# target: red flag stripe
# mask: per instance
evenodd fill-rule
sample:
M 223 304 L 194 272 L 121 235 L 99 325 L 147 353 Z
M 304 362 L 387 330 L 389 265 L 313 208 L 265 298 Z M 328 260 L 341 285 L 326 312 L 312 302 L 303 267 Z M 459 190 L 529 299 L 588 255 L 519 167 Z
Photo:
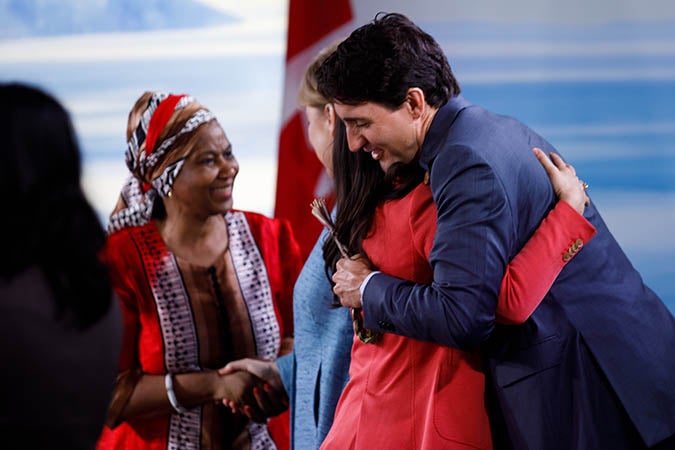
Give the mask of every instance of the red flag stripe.
M 290 60 L 314 44 L 332 31 L 352 20 L 352 9 L 349 0 L 335 0 L 327 2 L 312 0 L 289 0 L 289 11 L 287 45 L 286 62 Z

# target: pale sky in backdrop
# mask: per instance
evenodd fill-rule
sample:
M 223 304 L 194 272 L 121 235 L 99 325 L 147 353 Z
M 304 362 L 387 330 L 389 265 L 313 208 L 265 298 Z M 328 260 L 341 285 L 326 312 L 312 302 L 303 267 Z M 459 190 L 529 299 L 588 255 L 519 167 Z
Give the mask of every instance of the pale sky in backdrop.
M 35 61 L 60 63 L 69 62 L 108 61 L 126 63 L 144 59 L 168 57 L 188 60 L 208 56 L 260 55 L 279 58 L 279 78 L 283 79 L 288 0 L 195 0 L 239 19 L 234 23 L 209 28 L 140 32 L 91 34 L 84 39 L 82 35 L 40 37 L 0 41 L 0 54 L 5 63 L 28 63 Z M 399 11 L 419 21 L 479 20 L 497 23 L 539 21 L 548 17 L 560 23 L 585 25 L 617 20 L 653 21 L 675 18 L 675 7 L 670 0 L 652 0 L 645 3 L 634 0 L 569 0 L 565 2 L 532 0 L 489 1 L 459 0 L 417 0 L 413 2 L 406 0 L 356 0 L 353 4 L 357 25 L 366 22 L 385 6 L 388 11 Z M 237 207 L 272 214 L 276 181 L 276 151 L 282 116 L 283 81 L 268 91 L 262 105 L 259 98 L 249 98 L 250 94 L 234 95 L 231 100 L 238 107 L 214 111 L 228 131 L 243 121 L 259 123 L 259 132 L 269 138 L 265 142 L 268 156 L 249 159 L 244 155 L 239 155 L 245 168 L 255 167 L 255 171 L 242 171 L 237 181 L 235 202 Z M 454 55 L 495 55 L 552 52 L 562 55 L 585 52 L 589 55 L 636 51 L 621 45 L 609 46 L 603 43 L 589 43 L 583 46 L 532 42 L 516 44 L 490 41 L 482 43 L 454 41 L 442 45 Z M 108 133 L 127 120 L 123 115 L 106 113 L 103 109 L 127 111 L 130 104 L 127 95 L 104 99 L 67 99 L 67 106 L 74 114 L 77 128 L 91 135 Z M 102 210 L 109 210 L 114 203 L 125 169 L 121 158 L 118 166 L 94 164 L 85 168 L 84 185 L 92 200 Z M 674 55 L 675 49 L 672 42 L 652 41 L 638 45 L 642 53 Z M 470 73 L 463 76 L 464 81 L 491 81 L 496 77 L 503 79 L 510 75 L 489 73 Z M 541 77 L 541 72 L 509 74 L 516 80 Z M 577 78 L 577 72 L 555 73 L 549 76 Z M 235 136 L 241 142 L 242 136 Z
M 675 70 L 675 1 L 664 0 L 353 0 L 354 22 L 292 60 L 289 72 L 297 76 L 320 48 L 354 27 L 370 21 L 379 10 L 402 12 L 424 26 L 445 49 L 464 88 L 487 103 L 497 101 L 495 112 L 513 113 L 555 143 L 574 164 L 584 168 L 593 189 L 593 197 L 617 239 L 660 290 L 668 296 L 675 311 L 675 274 L 672 262 L 675 252 L 675 193 L 672 182 L 675 127 L 675 107 L 670 101 Z M 278 140 L 282 123 L 296 108 L 293 91 L 284 104 L 283 92 L 291 87 L 284 82 L 288 0 L 194 0 L 236 19 L 219 25 L 187 29 L 172 29 L 41 36 L 0 39 L 0 76 L 26 78 L 52 88 L 71 113 L 85 153 L 83 188 L 104 219 L 112 208 L 127 172 L 123 159 L 125 126 L 129 109 L 143 89 L 183 90 L 194 95 L 215 113 L 232 142 L 241 167 L 234 189 L 234 207 L 273 215 L 275 200 Z M 155 77 L 152 71 L 157 65 L 169 70 Z M 581 95 L 569 85 L 591 88 Z M 654 190 L 652 180 L 660 182 L 666 188 Z M 562 108 L 553 114 L 548 110 L 553 103 Z M 513 108 L 512 98 L 528 107 Z M 593 96 L 598 108 L 582 96 Z M 134 69 L 144 67 L 142 75 Z

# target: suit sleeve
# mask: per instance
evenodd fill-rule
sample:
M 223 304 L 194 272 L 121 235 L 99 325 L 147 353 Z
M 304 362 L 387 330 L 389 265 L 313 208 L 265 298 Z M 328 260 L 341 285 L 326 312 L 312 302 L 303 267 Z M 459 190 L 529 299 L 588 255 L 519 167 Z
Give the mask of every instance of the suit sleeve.
M 560 200 L 525 245 L 507 266 L 501 285 L 496 313 L 497 322 L 507 324 L 519 324 L 525 322 L 540 303 L 563 268 L 573 257 L 596 233 L 596 228 L 566 202 Z
M 441 151 L 431 170 L 431 189 L 438 213 L 437 229 L 429 260 L 433 270 L 433 282 L 427 285 L 408 282 L 382 273 L 372 277 L 365 288 L 363 296 L 364 325 L 369 328 L 379 330 L 462 349 L 474 349 L 487 338 L 493 330 L 499 290 L 515 235 L 513 221 L 506 194 L 499 180 L 491 167 L 474 152 L 464 146 L 452 146 Z M 452 159 L 438 161 L 443 157 Z

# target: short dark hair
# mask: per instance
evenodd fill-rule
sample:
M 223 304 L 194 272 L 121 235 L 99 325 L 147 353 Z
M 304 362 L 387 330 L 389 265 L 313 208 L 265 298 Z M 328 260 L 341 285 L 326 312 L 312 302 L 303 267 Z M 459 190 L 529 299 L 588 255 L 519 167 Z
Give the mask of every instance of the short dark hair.
M 85 328 L 96 322 L 105 314 L 112 302 L 112 290 L 107 267 L 99 257 L 105 242 L 105 233 L 96 213 L 88 201 L 80 185 L 80 152 L 69 114 L 55 98 L 38 88 L 18 83 L 2 83 L 0 89 L 0 133 L 3 137 L 3 144 L 0 150 L 0 196 L 6 213 L 0 223 L 0 240 L 4 254 L 0 262 L 0 278 L 9 280 L 31 267 L 39 267 L 45 275 L 54 294 L 58 311 L 64 319 L 74 318 L 74 326 Z
M 372 101 L 393 109 L 397 109 L 404 102 L 409 88 L 418 87 L 423 91 L 428 104 L 435 107 L 440 107 L 461 91 L 443 51 L 435 40 L 406 17 L 397 13 L 378 13 L 373 21 L 353 31 L 350 36 L 341 43 L 333 54 L 326 59 L 317 72 L 318 90 L 329 100 L 352 105 Z

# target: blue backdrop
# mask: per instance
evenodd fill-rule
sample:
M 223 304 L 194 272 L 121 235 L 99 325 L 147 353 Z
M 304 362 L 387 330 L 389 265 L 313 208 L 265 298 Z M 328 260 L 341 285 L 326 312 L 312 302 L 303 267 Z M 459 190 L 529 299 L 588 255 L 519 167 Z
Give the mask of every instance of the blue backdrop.
M 355 24 L 365 23 L 380 9 L 397 10 L 409 15 L 442 44 L 467 98 L 494 111 L 519 118 L 550 140 L 590 186 L 589 194 L 620 243 L 650 287 L 675 311 L 675 81 L 675 6 L 663 1 L 539 2 L 525 0 L 474 2 L 467 0 L 394 2 L 354 1 Z M 0 79 L 28 81 L 48 89 L 65 103 L 73 115 L 82 144 L 85 164 L 85 187 L 105 222 L 124 176 L 123 156 L 126 116 L 135 99 L 148 88 L 191 93 L 215 111 L 233 143 L 242 168 L 235 190 L 235 206 L 272 214 L 285 49 L 286 3 L 260 0 L 237 2 L 155 0 L 138 9 L 135 2 L 71 0 L 46 1 L 0 2 Z

